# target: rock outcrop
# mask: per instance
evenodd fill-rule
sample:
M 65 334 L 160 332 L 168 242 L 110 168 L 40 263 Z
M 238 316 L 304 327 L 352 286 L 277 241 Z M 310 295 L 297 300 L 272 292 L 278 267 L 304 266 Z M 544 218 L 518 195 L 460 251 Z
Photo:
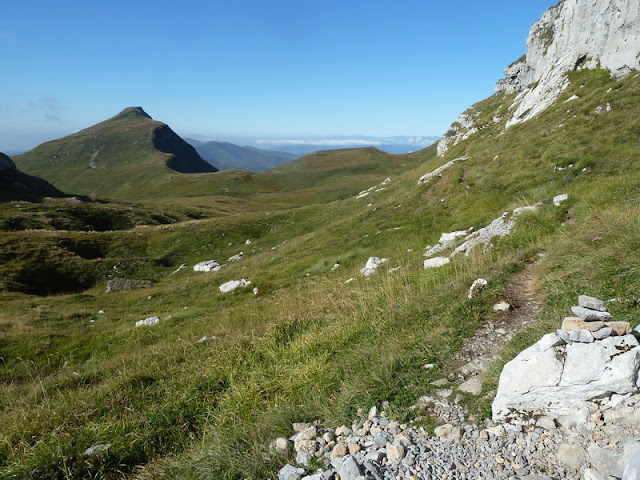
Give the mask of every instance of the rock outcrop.
M 388 262 L 388 258 L 370 257 L 367 262 L 365 266 L 359 272 L 366 277 L 368 277 L 374 273 L 381 264 Z
M 604 302 L 595 298 L 581 295 L 579 299 L 580 307 L 572 307 L 572 311 L 582 314 L 579 318 L 565 318 L 561 330 L 546 335 L 534 345 L 522 352 L 504 367 L 492 408 L 494 421 L 548 417 L 564 425 L 586 426 L 594 409 L 610 407 L 621 399 L 640 395 L 640 381 L 638 374 L 640 367 L 640 345 L 627 322 L 610 322 L 612 316 L 606 310 Z
M 608 69 L 614 78 L 621 78 L 629 73 L 640 69 L 640 4 L 635 0 L 565 0 L 548 9 L 531 28 L 528 37 L 526 54 L 503 70 L 506 77 L 498 81 L 495 87 L 496 92 L 518 93 L 506 115 L 494 116 L 493 121 L 498 124 L 507 115 L 506 128 L 527 121 L 551 106 L 570 84 L 566 72 L 590 68 Z M 476 122 L 477 113 L 472 106 L 454 122 L 438 143 L 438 155 L 444 154 L 449 147 L 471 136 L 484 127 Z
M 149 288 L 153 286 L 152 282 L 148 280 L 139 280 L 120 278 L 116 278 L 111 280 L 107 282 L 107 288 L 106 292 L 120 291 L 125 290 L 132 289 L 145 288 Z
M 198 263 L 194 266 L 192 270 L 199 272 L 207 272 L 218 271 L 226 265 L 221 265 L 215 260 L 209 260 Z
M 568 86 L 567 71 L 598 67 L 608 69 L 614 77 L 619 78 L 640 68 L 640 4 L 635 0 L 565 0 L 546 11 L 540 20 L 531 27 L 527 43 L 526 55 L 505 69 L 506 78 L 497 82 L 496 91 L 509 93 L 520 92 L 514 103 L 515 109 L 512 116 L 507 122 L 507 127 L 530 119 L 551 105 Z

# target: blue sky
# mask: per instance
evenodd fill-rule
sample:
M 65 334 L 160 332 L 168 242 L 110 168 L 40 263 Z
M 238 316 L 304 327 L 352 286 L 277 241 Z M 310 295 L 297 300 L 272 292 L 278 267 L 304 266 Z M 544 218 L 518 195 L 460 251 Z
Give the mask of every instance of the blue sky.
M 555 0 L 446 1 L 404 0 L 386 1 L 372 0 L 270 0 L 185 1 L 139 0 L 96 2 L 61 0 L 0 0 L 0 151 L 30 148 L 43 141 L 63 136 L 113 116 L 127 106 L 142 106 L 153 118 L 166 122 L 182 136 L 219 136 L 404 135 L 440 135 L 470 105 L 492 94 L 503 68 L 525 53 L 528 29 Z

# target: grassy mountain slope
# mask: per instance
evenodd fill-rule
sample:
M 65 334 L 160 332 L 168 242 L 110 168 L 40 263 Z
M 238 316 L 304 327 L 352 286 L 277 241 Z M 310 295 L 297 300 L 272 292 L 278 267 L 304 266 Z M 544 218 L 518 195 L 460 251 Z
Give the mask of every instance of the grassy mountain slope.
M 498 319 L 491 306 L 505 295 L 511 278 L 533 261 L 534 280 L 545 308 L 539 318 L 513 340 L 487 377 L 483 395 L 463 399 L 481 417 L 486 414 L 501 363 L 546 332 L 554 329 L 579 292 L 605 298 L 633 299 L 640 287 L 639 229 L 640 225 L 640 119 L 640 76 L 614 81 L 603 70 L 571 73 L 571 86 L 558 102 L 534 119 L 506 130 L 492 119 L 511 104 L 513 96 L 498 94 L 474 106 L 484 127 L 437 158 L 432 150 L 392 159 L 407 172 L 366 196 L 283 210 L 275 208 L 195 221 L 104 233 L 45 231 L 2 234 L 3 248 L 46 249 L 65 241 L 100 243 L 102 250 L 91 258 L 76 257 L 78 273 L 97 271 L 157 281 L 150 290 L 105 293 L 103 284 L 72 294 L 43 297 L 1 292 L 0 388 L 0 472 L 13 478 L 176 478 L 269 479 L 290 458 L 274 456 L 264 460 L 270 440 L 291 435 L 290 422 L 319 419 L 335 426 L 354 419 L 357 409 L 389 401 L 388 413 L 406 422 L 422 415 L 426 427 L 432 427 L 426 412 L 409 408 L 421 394 L 435 394 L 430 382 L 447 376 L 461 342 L 481 325 Z M 513 232 L 484 252 L 481 246 L 440 269 L 421 269 L 422 253 L 445 232 L 484 226 L 507 210 L 540 202 L 539 210 L 519 215 Z M 308 156 L 275 170 L 295 179 L 291 187 L 304 188 L 307 173 L 339 172 L 343 161 L 331 165 Z M 241 250 L 246 258 L 207 275 L 190 269 L 195 262 L 216 258 L 221 263 Z M 637 322 L 638 302 L 611 303 L 616 319 Z M 368 281 L 357 272 L 371 255 L 390 258 Z M 219 284 L 244 277 L 253 285 L 230 294 L 220 293 Z M 417 179 L 461 155 L 467 157 L 421 186 Z M 490 283 L 477 298 L 467 299 L 469 285 L 480 276 Z M 342 185 L 359 167 L 325 177 L 326 185 Z M 162 322 L 154 328 L 134 328 L 135 321 L 157 314 Z M 111 445 L 103 455 L 87 458 L 81 452 L 98 443 Z M 571 197 L 558 207 L 549 200 L 562 192 Z M 368 149 L 362 164 L 381 154 Z M 370 186 L 380 183 L 380 173 L 372 173 Z M 436 364 L 435 370 L 421 368 L 426 363 Z M 386 266 L 403 268 L 388 274 Z M 206 334 L 213 340 L 197 343 Z M 189 267 L 173 273 L 184 262 Z M 611 110 L 597 108 L 609 102 Z
M 201 172 L 214 172 L 215 168 L 200 158 L 196 151 L 172 131 L 167 125 L 153 120 L 139 107 L 130 107 L 110 119 L 64 138 L 45 143 L 26 153 L 15 157 L 16 164 L 23 172 L 43 177 L 60 189 L 75 194 L 124 198 L 141 197 L 166 184 L 173 175 Z
M 253 172 L 263 172 L 271 169 L 297 158 L 297 156 L 283 152 L 272 152 L 266 151 L 253 147 L 244 147 L 225 142 L 210 141 L 196 146 L 195 147 L 200 155 L 219 170 L 243 170 Z
M 15 157 L 16 164 L 27 173 L 40 176 L 66 192 L 97 197 L 108 197 L 128 201 L 175 198 L 180 203 L 179 197 L 222 196 L 255 200 L 261 203 L 288 205 L 301 205 L 335 200 L 357 194 L 361 189 L 417 166 L 425 155 L 404 156 L 390 155 L 375 149 L 350 149 L 314 153 L 294 161 L 291 165 L 261 173 L 255 173 L 232 170 L 210 174 L 216 169 L 200 158 L 193 148 L 173 133 L 167 125 L 154 121 L 140 107 L 130 107 L 111 119 L 67 137 L 40 145 L 30 152 Z
M 415 168 L 427 159 L 435 156 L 435 146 L 410 155 L 391 155 L 374 148 L 348 149 L 319 152 L 305 156 L 266 172 L 256 173 L 233 170 L 217 172 L 213 174 L 174 175 L 164 189 L 149 193 L 150 198 L 219 196 L 248 199 L 267 205 L 295 206 L 324 203 L 357 195 L 360 191 L 383 181 L 389 176 L 394 176 Z

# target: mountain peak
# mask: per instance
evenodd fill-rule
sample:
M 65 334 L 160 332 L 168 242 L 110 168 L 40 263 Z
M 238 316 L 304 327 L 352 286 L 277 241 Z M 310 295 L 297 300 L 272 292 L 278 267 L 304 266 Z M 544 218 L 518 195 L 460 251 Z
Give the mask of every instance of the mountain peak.
M 123 110 L 118 114 L 109 120 L 115 121 L 126 120 L 134 120 L 144 118 L 149 119 L 153 118 L 145 112 L 142 107 L 137 106 L 135 107 L 128 107 Z

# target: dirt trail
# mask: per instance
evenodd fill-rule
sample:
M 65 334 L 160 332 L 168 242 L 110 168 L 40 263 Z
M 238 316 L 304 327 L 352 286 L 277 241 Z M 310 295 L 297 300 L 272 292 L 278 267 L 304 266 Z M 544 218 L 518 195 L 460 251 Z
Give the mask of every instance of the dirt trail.
M 500 314 L 499 318 L 480 327 L 474 336 L 465 340 L 461 349 L 456 358 L 456 368 L 465 365 L 460 372 L 463 378 L 478 374 L 485 370 L 492 359 L 513 337 L 517 333 L 536 318 L 542 310 L 542 298 L 535 292 L 533 278 L 537 262 L 527 264 L 523 271 L 516 275 L 508 286 L 505 301 L 512 305 L 513 309 L 509 313 Z M 474 365 L 469 365 L 470 361 Z

